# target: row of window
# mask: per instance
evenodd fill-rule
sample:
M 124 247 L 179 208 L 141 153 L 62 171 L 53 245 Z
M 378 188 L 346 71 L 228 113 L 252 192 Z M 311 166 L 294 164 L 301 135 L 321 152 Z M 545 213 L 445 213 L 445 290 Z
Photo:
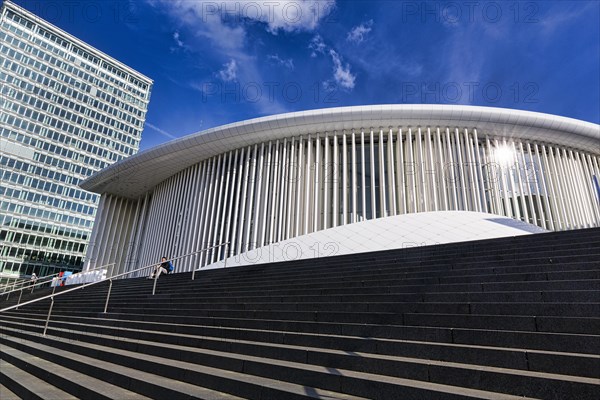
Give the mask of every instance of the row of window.
M 61 253 L 49 252 L 32 250 L 24 248 L 10 247 L 5 247 L 2 252 L 2 257 L 9 257 L 18 259 L 22 259 L 25 263 L 30 262 L 38 262 L 76 266 L 82 259 L 82 257 L 77 255 L 69 255 Z
M 67 121 L 75 122 L 80 125 L 88 125 L 89 120 L 83 117 L 74 115 L 73 113 L 55 105 L 56 104 L 70 103 L 69 105 L 76 104 L 61 97 L 54 99 L 52 103 L 40 100 L 38 96 L 29 95 L 9 89 L 9 93 L 6 94 L 6 98 L 12 99 L 16 101 L 36 108 L 42 112 L 55 115 Z M 104 147 L 110 147 L 115 150 L 126 155 L 130 155 L 135 153 L 135 148 L 121 143 L 108 137 L 101 135 L 93 135 L 97 138 L 97 143 Z M 77 131 L 84 132 L 82 128 L 74 126 L 73 131 Z M 36 111 L 33 110 L 25 113 L 33 115 Z M 89 113 L 99 115 L 94 110 Z M 49 94 L 52 98 L 57 95 Z M 89 112 L 90 109 L 85 110 Z
M 33 147 L 44 148 L 48 151 L 51 147 L 52 143 L 47 143 L 30 136 L 32 134 L 37 136 L 46 137 L 51 140 L 57 135 L 61 135 L 56 132 L 19 118 L 14 118 L 14 126 L 28 132 L 24 134 L 5 128 L 0 129 L 0 137 L 8 138 L 20 143 Z M 73 155 L 72 160 L 83 163 L 93 169 L 87 171 L 96 171 L 104 168 L 110 164 L 108 162 L 76 152 Z M 51 165 L 58 166 L 64 165 L 66 169 L 70 164 L 63 158 L 59 160 L 48 155 L 51 159 L 45 161 Z M 57 155 L 62 157 L 63 152 L 68 150 L 61 147 L 62 143 L 57 143 L 58 145 L 51 148 L 56 151 Z M 5 122 L 11 119 L 6 115 L 0 115 L 0 122 Z M 83 175 L 89 176 L 87 173 Z M 41 154 L 36 152 L 35 154 Z
M 97 89 L 101 89 L 118 94 L 123 92 L 118 92 L 111 86 L 101 81 L 95 76 L 88 74 L 85 70 L 69 64 L 45 52 L 41 49 L 34 47 L 7 33 L 0 32 L 0 38 L 5 47 L 3 52 L 11 57 L 16 59 L 15 55 L 21 55 L 17 60 L 22 60 L 25 64 L 34 66 L 39 70 L 49 75 L 54 74 L 71 87 L 77 87 L 89 93 L 93 87 Z M 116 104 L 129 114 L 143 116 L 147 108 L 147 104 L 137 99 L 131 102 L 132 96 L 128 94 L 121 96 L 125 101 L 120 101 Z M 91 84 L 84 83 L 75 79 L 74 76 L 87 81 Z M 35 56 L 38 60 L 33 59 L 29 56 Z M 82 64 L 81 67 L 85 68 L 87 64 Z M 69 79 L 63 79 L 66 75 Z M 56 68 L 51 67 L 53 64 Z M 60 71 L 65 71 L 69 74 Z
M 105 114 L 109 114 L 125 121 L 125 123 L 116 120 L 120 124 L 115 127 L 120 129 L 125 125 L 135 125 L 140 128 L 144 127 L 142 121 L 135 118 L 130 114 L 117 108 L 110 106 L 103 102 L 93 101 L 93 98 L 78 90 L 81 87 L 72 87 L 39 75 L 35 75 L 36 80 L 41 82 L 39 85 L 23 80 L 23 76 L 19 77 L 13 76 L 8 77 L 3 73 L 0 78 L 8 83 L 3 88 L 3 92 L 7 94 L 14 92 L 32 93 L 37 96 L 44 97 L 49 100 L 56 101 L 63 98 L 62 103 L 74 111 L 87 117 L 90 116 L 93 109 L 90 107 L 86 107 L 87 103 L 91 105 L 99 104 L 97 114 L 93 118 L 112 127 L 115 121 L 109 116 Z M 123 135 L 126 138 L 120 139 L 125 142 L 132 143 L 136 142 L 136 136 L 127 141 L 128 135 Z M 5 59 L 3 66 L 8 66 L 13 63 Z M 26 73 L 26 78 L 31 79 L 35 76 Z M 78 101 L 72 101 L 68 99 L 71 98 Z M 86 98 L 88 103 L 83 102 Z M 78 86 L 77 80 L 75 85 Z
M 78 226 L 79 227 L 91 228 L 93 224 L 93 219 L 88 220 L 70 215 L 65 214 L 62 212 L 59 213 L 41 208 L 38 206 L 31 206 L 18 203 L 14 203 L 9 199 L 0 202 L 0 211 L 6 212 L 12 214 L 18 214 L 35 218 L 51 221 L 58 223 Z
M 32 203 L 40 204 L 44 204 L 50 207 L 61 209 L 71 212 L 94 217 L 96 213 L 96 209 L 95 205 L 87 205 L 83 203 L 75 202 L 56 197 L 34 192 L 22 187 L 18 189 L 4 186 L 0 186 L 0 196 L 6 196 L 7 198 L 11 198 L 28 201 Z
M 25 218 L 22 216 L 16 216 L 0 213 L 0 226 L 8 228 L 15 228 L 21 231 L 28 231 L 33 233 L 38 232 L 46 236 L 54 236 L 64 238 L 70 238 L 78 240 L 87 241 L 91 231 L 87 230 L 78 229 L 74 227 L 68 227 L 57 225 L 54 223 L 47 221 L 36 221 Z
M 77 272 L 81 270 L 83 266 L 83 262 L 81 261 L 77 264 L 72 266 L 64 265 L 58 265 L 42 264 L 39 262 L 34 263 L 28 262 L 24 263 L 18 262 L 18 263 L 7 261 L 0 261 L 0 271 L 6 273 L 11 272 L 14 274 L 18 274 L 22 276 L 29 276 L 34 272 L 40 277 L 54 275 L 60 272 L 69 271 Z
M 119 141 L 135 148 L 139 145 L 141 131 L 134 130 L 134 135 L 127 134 L 108 127 L 101 126 L 101 132 L 96 133 L 91 132 L 79 127 L 73 129 L 72 133 L 93 142 L 101 142 L 101 138 L 108 138 L 105 140 Z M 17 91 L 33 93 L 36 95 L 47 97 L 53 102 L 57 102 L 62 103 L 68 101 L 63 97 L 50 92 L 50 98 L 43 93 L 44 89 L 20 79 L 16 76 L 10 75 L 0 71 L 0 82 L 6 82 L 1 88 L 2 93 L 14 97 L 11 93 Z M 85 116 L 87 108 L 83 106 L 83 103 L 69 102 L 67 105 L 75 104 L 75 111 L 82 110 Z M 102 104 L 95 99 L 90 102 Z M 45 78 L 48 84 L 52 85 L 49 79 Z
M 0 116 L 0 122 L 4 122 L 16 128 L 26 129 L 29 125 L 33 125 L 34 130 L 29 130 L 34 134 L 42 134 L 41 125 L 36 131 L 35 126 L 37 125 L 29 121 L 33 120 L 57 129 L 57 131 L 48 128 L 45 136 L 55 140 L 59 143 L 55 145 L 37 140 L 36 147 L 73 159 L 78 159 L 85 156 L 72 147 L 68 148 L 60 147 L 73 143 L 77 147 L 81 147 L 81 150 L 91 153 L 97 158 L 104 158 L 113 161 L 117 161 L 123 158 L 124 156 L 74 138 L 57 132 L 60 131 L 72 131 L 74 127 L 58 119 L 43 114 L 39 112 L 13 102 L 6 100 L 3 107 L 5 111 L 11 111 L 24 117 L 23 121 L 17 117 L 5 113 Z M 59 150 L 54 149 L 50 149 L 59 145 Z M 77 153 L 77 158 L 73 155 Z
M 63 59 L 69 59 L 71 62 L 77 60 L 72 56 L 69 57 L 67 53 L 37 37 L 21 30 L 5 20 L 0 26 L 5 29 L 45 49 Z M 87 66 L 85 63 L 79 62 L 79 64 L 84 65 L 85 69 L 89 70 L 95 75 L 99 75 L 105 79 L 112 82 L 133 92 L 144 100 L 148 97 L 147 93 L 139 91 L 115 79 L 91 66 Z M 65 68 L 68 64 L 59 61 L 49 53 L 42 53 L 44 60 L 58 66 Z M 28 54 L 35 50 L 32 46 L 12 36 L 7 36 L 15 39 L 11 42 L 21 43 L 20 47 L 25 50 Z M 123 95 L 124 92 L 98 79 L 94 79 L 97 85 L 108 88 L 112 90 L 118 91 L 119 95 Z M 130 95 L 128 96 L 135 100 L 131 102 L 143 108 L 144 102 Z M 105 68 L 109 65 L 103 62 Z
M 4 156 L 0 156 L 0 166 L 1 166 L 15 170 L 22 171 L 45 179 L 46 180 L 52 180 L 64 184 L 77 186 L 81 180 L 80 178 L 47 168 L 44 166 L 36 165 Z
M 21 247 L 21 245 L 28 245 L 30 249 L 33 248 L 40 250 L 47 248 L 50 250 L 60 250 L 64 252 L 84 253 L 87 244 L 53 238 L 31 234 L 4 230 L 0 230 L 0 241 L 6 241 L 5 246 L 10 246 Z
M 91 202 L 96 201 L 98 195 L 73 187 L 68 187 L 60 184 L 49 182 L 19 173 L 5 170 L 0 172 L 0 181 L 11 182 L 18 185 L 25 185 L 31 188 L 46 192 L 84 201 Z
M 100 59 L 92 55 L 75 45 L 58 37 L 50 32 L 38 26 L 38 32 L 47 39 L 69 49 L 69 43 L 72 47 L 71 50 L 83 58 L 97 65 L 101 64 Z M 140 97 L 144 97 L 144 93 L 148 90 L 148 85 L 130 75 L 128 81 L 143 91 L 141 92 L 132 87 L 125 85 L 121 82 L 117 80 L 116 81 L 119 85 L 129 90 L 139 93 Z M 35 25 L 26 19 L 8 10 L 7 14 L 7 18 L 26 28 L 30 31 L 35 32 Z M 113 66 L 105 62 L 101 65 L 115 75 L 127 81 L 128 74 Z M 113 78 L 108 76 L 105 78 Z
M 91 91 L 91 87 L 81 83 L 75 79 L 53 69 L 42 66 L 39 73 L 29 68 L 31 65 L 24 66 L 18 59 L 23 57 L 18 53 L 12 54 L 15 50 L 11 50 L 4 46 L 0 46 L 0 52 L 5 53 L 16 61 L 5 59 L 2 66 L 7 70 L 10 70 L 21 76 L 35 81 L 47 83 L 46 87 L 55 88 L 66 96 L 77 97 L 78 102 L 84 102 L 91 105 L 100 105 L 101 101 L 95 100 L 93 96 L 82 93 Z M 127 133 L 134 135 L 141 128 L 143 124 L 141 120 L 135 120 L 135 124 L 117 121 L 103 114 L 101 121 L 106 124 Z M 121 102 L 113 96 L 108 95 L 104 92 L 98 91 L 96 96 L 114 105 Z M 73 89 L 72 87 L 81 88 L 82 92 Z M 89 123 L 84 125 L 91 129 L 92 128 Z M 61 84 L 59 81 L 66 82 L 66 85 Z M 93 130 L 98 131 L 97 127 Z M 40 62 L 36 64 L 42 65 Z M 133 120 L 132 116 L 129 120 Z

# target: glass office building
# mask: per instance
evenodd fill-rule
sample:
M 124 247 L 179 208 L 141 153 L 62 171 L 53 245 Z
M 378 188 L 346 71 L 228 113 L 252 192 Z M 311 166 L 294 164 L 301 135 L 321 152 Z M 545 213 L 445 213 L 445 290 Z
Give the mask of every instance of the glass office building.
M 146 115 L 152 84 L 151 80 L 9 1 L 5 1 L 0 13 L 0 277 L 26 276 L 34 272 L 41 276 L 63 271 L 81 269 L 88 246 L 99 199 L 99 195 L 80 189 L 77 184 L 94 173 L 120 160 L 137 153 Z

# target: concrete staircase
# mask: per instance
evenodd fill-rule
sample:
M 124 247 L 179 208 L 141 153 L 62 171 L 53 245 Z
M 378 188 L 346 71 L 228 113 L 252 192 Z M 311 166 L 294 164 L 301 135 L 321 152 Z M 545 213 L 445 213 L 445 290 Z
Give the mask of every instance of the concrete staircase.
M 600 228 L 435 246 L 200 272 L 192 282 L 188 273 L 160 277 L 156 296 L 151 296 L 151 279 L 115 280 L 107 314 L 103 314 L 108 282 L 56 297 L 47 337 L 41 335 L 50 303 L 46 300 L 0 314 L 0 399 L 139 399 L 144 398 L 167 399 L 451 399 L 599 399 L 600 387 Z M 22 300 L 50 293 L 48 289 L 23 296 Z M 2 309 L 16 301 L 15 297 L 0 303 Z

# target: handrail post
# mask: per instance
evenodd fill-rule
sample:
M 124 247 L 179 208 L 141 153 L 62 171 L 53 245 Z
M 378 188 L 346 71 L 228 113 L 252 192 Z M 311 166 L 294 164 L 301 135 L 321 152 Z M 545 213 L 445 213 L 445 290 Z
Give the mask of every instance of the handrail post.
M 105 302 L 104 313 L 106 313 L 112 288 L 112 279 L 109 279 L 109 287 L 106 300 Z
M 155 293 L 156 287 L 158 279 L 158 273 L 159 272 L 155 271 L 155 277 L 153 278 L 154 280 L 152 294 L 154 297 Z
M 23 291 L 23 288 L 22 290 L 21 288 L 20 293 L 17 303 L 17 307 L 20 303 Z M 15 309 L 18 310 L 18 307 Z
M 54 302 L 54 297 L 51 297 L 51 305 L 50 305 L 46 321 L 43 333 L 43 336 L 46 336 L 46 334 L 50 318 Z
M 228 252 L 229 247 L 229 243 L 228 241 L 225 245 L 225 251 L 224 268 L 228 267 L 227 266 Z

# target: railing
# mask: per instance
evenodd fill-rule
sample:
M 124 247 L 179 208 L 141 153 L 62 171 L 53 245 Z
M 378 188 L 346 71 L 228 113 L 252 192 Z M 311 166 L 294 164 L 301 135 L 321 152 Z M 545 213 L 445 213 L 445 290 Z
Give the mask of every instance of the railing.
M 1 296 L 7 295 L 5 301 L 9 300 L 11 293 L 19 291 L 19 298 L 17 303 L 17 307 L 19 305 L 24 290 L 31 288 L 31 292 L 32 294 L 36 286 L 41 286 L 46 284 L 51 283 L 57 278 L 60 273 L 57 273 L 43 277 L 34 281 L 30 280 L 26 281 L 28 285 L 6 292 L 2 293 Z M 115 263 L 111 263 L 105 265 L 94 268 L 86 271 L 82 271 L 82 273 L 92 272 L 94 271 L 103 269 L 111 266 L 114 268 Z M 55 286 L 52 293 L 54 293 L 56 286 Z M 108 277 L 108 270 L 107 275 Z
M 55 297 L 79 290 L 107 281 L 109 281 L 109 285 L 103 313 L 107 312 L 109 302 L 111 293 L 113 280 L 119 278 L 142 271 L 157 267 L 161 262 L 151 264 L 129 271 L 97 281 L 81 285 L 70 289 L 64 290 L 58 293 L 55 293 L 56 285 L 54 288 L 52 294 L 45 296 L 19 304 L 0 309 L 0 313 L 14 309 L 48 299 L 52 300 L 51 301 L 43 331 L 43 336 L 46 336 L 46 334 L 52 311 Z M 168 262 L 191 256 L 200 253 L 225 246 L 225 262 L 224 267 L 226 267 L 227 254 L 229 243 L 228 242 L 213 246 L 212 246 L 190 253 L 167 260 Z M 152 290 L 152 295 L 155 295 L 156 287 L 158 279 L 155 277 Z M 202 269 L 203 267 L 192 270 L 192 280 L 194 279 L 196 271 Z
M 4 292 L 1 294 L 4 294 L 8 289 L 13 290 L 15 287 L 20 286 L 30 281 L 30 279 L 20 278 L 8 278 L 13 280 L 12 283 L 7 283 L 1 286 L 0 287 L 0 291 Z

